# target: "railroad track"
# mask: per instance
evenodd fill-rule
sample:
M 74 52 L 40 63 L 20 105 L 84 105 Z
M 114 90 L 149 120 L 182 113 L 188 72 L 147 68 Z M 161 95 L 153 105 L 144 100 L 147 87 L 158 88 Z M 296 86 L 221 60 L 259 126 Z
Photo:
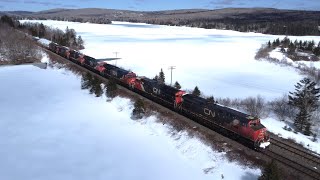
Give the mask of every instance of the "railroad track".
M 277 161 L 293 169 L 294 170 L 311 178 L 320 180 L 320 157 L 315 155 L 310 152 L 293 146 L 289 144 L 271 137 L 270 141 L 271 143 L 270 148 L 266 151 L 262 153 Z
M 311 151 L 304 150 L 293 146 L 288 143 L 283 142 L 274 138 L 270 138 L 270 140 L 271 144 L 277 146 L 282 149 L 286 150 L 294 154 L 299 156 L 307 161 L 311 162 L 318 166 L 319 167 L 316 167 L 320 169 L 320 155 L 318 156 L 314 154 L 313 155 Z
M 266 151 L 262 153 L 265 154 L 265 155 L 270 157 L 270 158 L 275 160 L 291 168 L 296 171 L 309 177 L 316 180 L 320 180 L 320 172 L 315 169 L 314 169 L 307 167 L 306 166 L 296 162 L 289 158 L 285 157 L 279 153 L 272 151 L 268 150 L 270 151 Z

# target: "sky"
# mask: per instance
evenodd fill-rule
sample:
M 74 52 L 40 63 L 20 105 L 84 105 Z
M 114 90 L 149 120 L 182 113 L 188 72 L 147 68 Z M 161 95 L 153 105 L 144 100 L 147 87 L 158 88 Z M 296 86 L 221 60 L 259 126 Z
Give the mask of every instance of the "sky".
M 0 11 L 14 11 L 18 10 L 29 11 L 38 11 L 51 9 L 58 8 L 96 8 L 119 9 L 149 11 L 161 10 L 184 9 L 191 9 L 195 8 L 206 9 L 216 9 L 237 7 L 240 8 L 261 7 L 272 8 L 285 9 L 308 10 L 320 10 L 320 1 L 318 0 L 249 0 L 67 0 L 69 1 L 61 0 L 50 1 L 42 0 L 0 0 Z

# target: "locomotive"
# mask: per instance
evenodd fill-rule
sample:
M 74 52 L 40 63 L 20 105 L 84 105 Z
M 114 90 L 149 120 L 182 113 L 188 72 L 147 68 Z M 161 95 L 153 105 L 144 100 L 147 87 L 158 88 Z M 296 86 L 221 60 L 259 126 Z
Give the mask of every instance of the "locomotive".
M 196 122 L 202 125 L 220 133 L 230 138 L 238 141 L 254 149 L 258 150 L 265 149 L 270 144 L 269 140 L 269 136 L 265 126 L 261 122 L 259 118 L 247 114 L 219 104 L 213 101 L 187 93 L 185 91 L 177 89 L 173 87 L 149 78 L 142 76 L 138 76 L 133 72 L 126 70 L 103 61 L 96 60 L 95 58 L 85 55 L 75 50 L 51 42 L 48 47 L 49 50 L 102 76 L 114 80 L 119 84 L 143 96 L 168 108 L 191 119 Z

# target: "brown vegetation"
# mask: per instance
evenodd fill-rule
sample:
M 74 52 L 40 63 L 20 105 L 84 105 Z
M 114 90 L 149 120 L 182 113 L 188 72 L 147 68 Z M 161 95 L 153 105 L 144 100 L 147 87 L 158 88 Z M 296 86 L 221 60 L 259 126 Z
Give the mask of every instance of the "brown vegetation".
M 41 51 L 39 47 L 35 45 L 35 43 L 28 37 L 25 34 L 15 30 L 15 29 L 6 24 L 0 24 L 0 54 L 1 58 L 0 60 L 0 64 L 19 64 L 35 62 L 39 62 L 42 57 Z

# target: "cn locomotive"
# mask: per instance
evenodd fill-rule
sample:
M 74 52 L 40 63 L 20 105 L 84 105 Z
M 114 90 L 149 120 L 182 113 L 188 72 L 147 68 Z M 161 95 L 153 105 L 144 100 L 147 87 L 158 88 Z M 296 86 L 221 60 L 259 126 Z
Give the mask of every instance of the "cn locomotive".
M 51 42 L 47 48 L 51 51 L 77 64 L 82 66 L 91 71 L 109 79 L 113 79 L 119 84 L 151 100 L 187 117 L 200 124 L 224 135 L 230 138 L 238 141 L 252 148 L 259 150 L 266 147 L 270 144 L 269 140 L 269 136 L 265 127 L 258 118 L 219 104 L 213 101 L 187 93 L 183 91 L 143 76 L 138 76 L 132 72 L 110 64 L 106 62 L 100 61 L 92 57 L 83 54 L 78 51 Z

